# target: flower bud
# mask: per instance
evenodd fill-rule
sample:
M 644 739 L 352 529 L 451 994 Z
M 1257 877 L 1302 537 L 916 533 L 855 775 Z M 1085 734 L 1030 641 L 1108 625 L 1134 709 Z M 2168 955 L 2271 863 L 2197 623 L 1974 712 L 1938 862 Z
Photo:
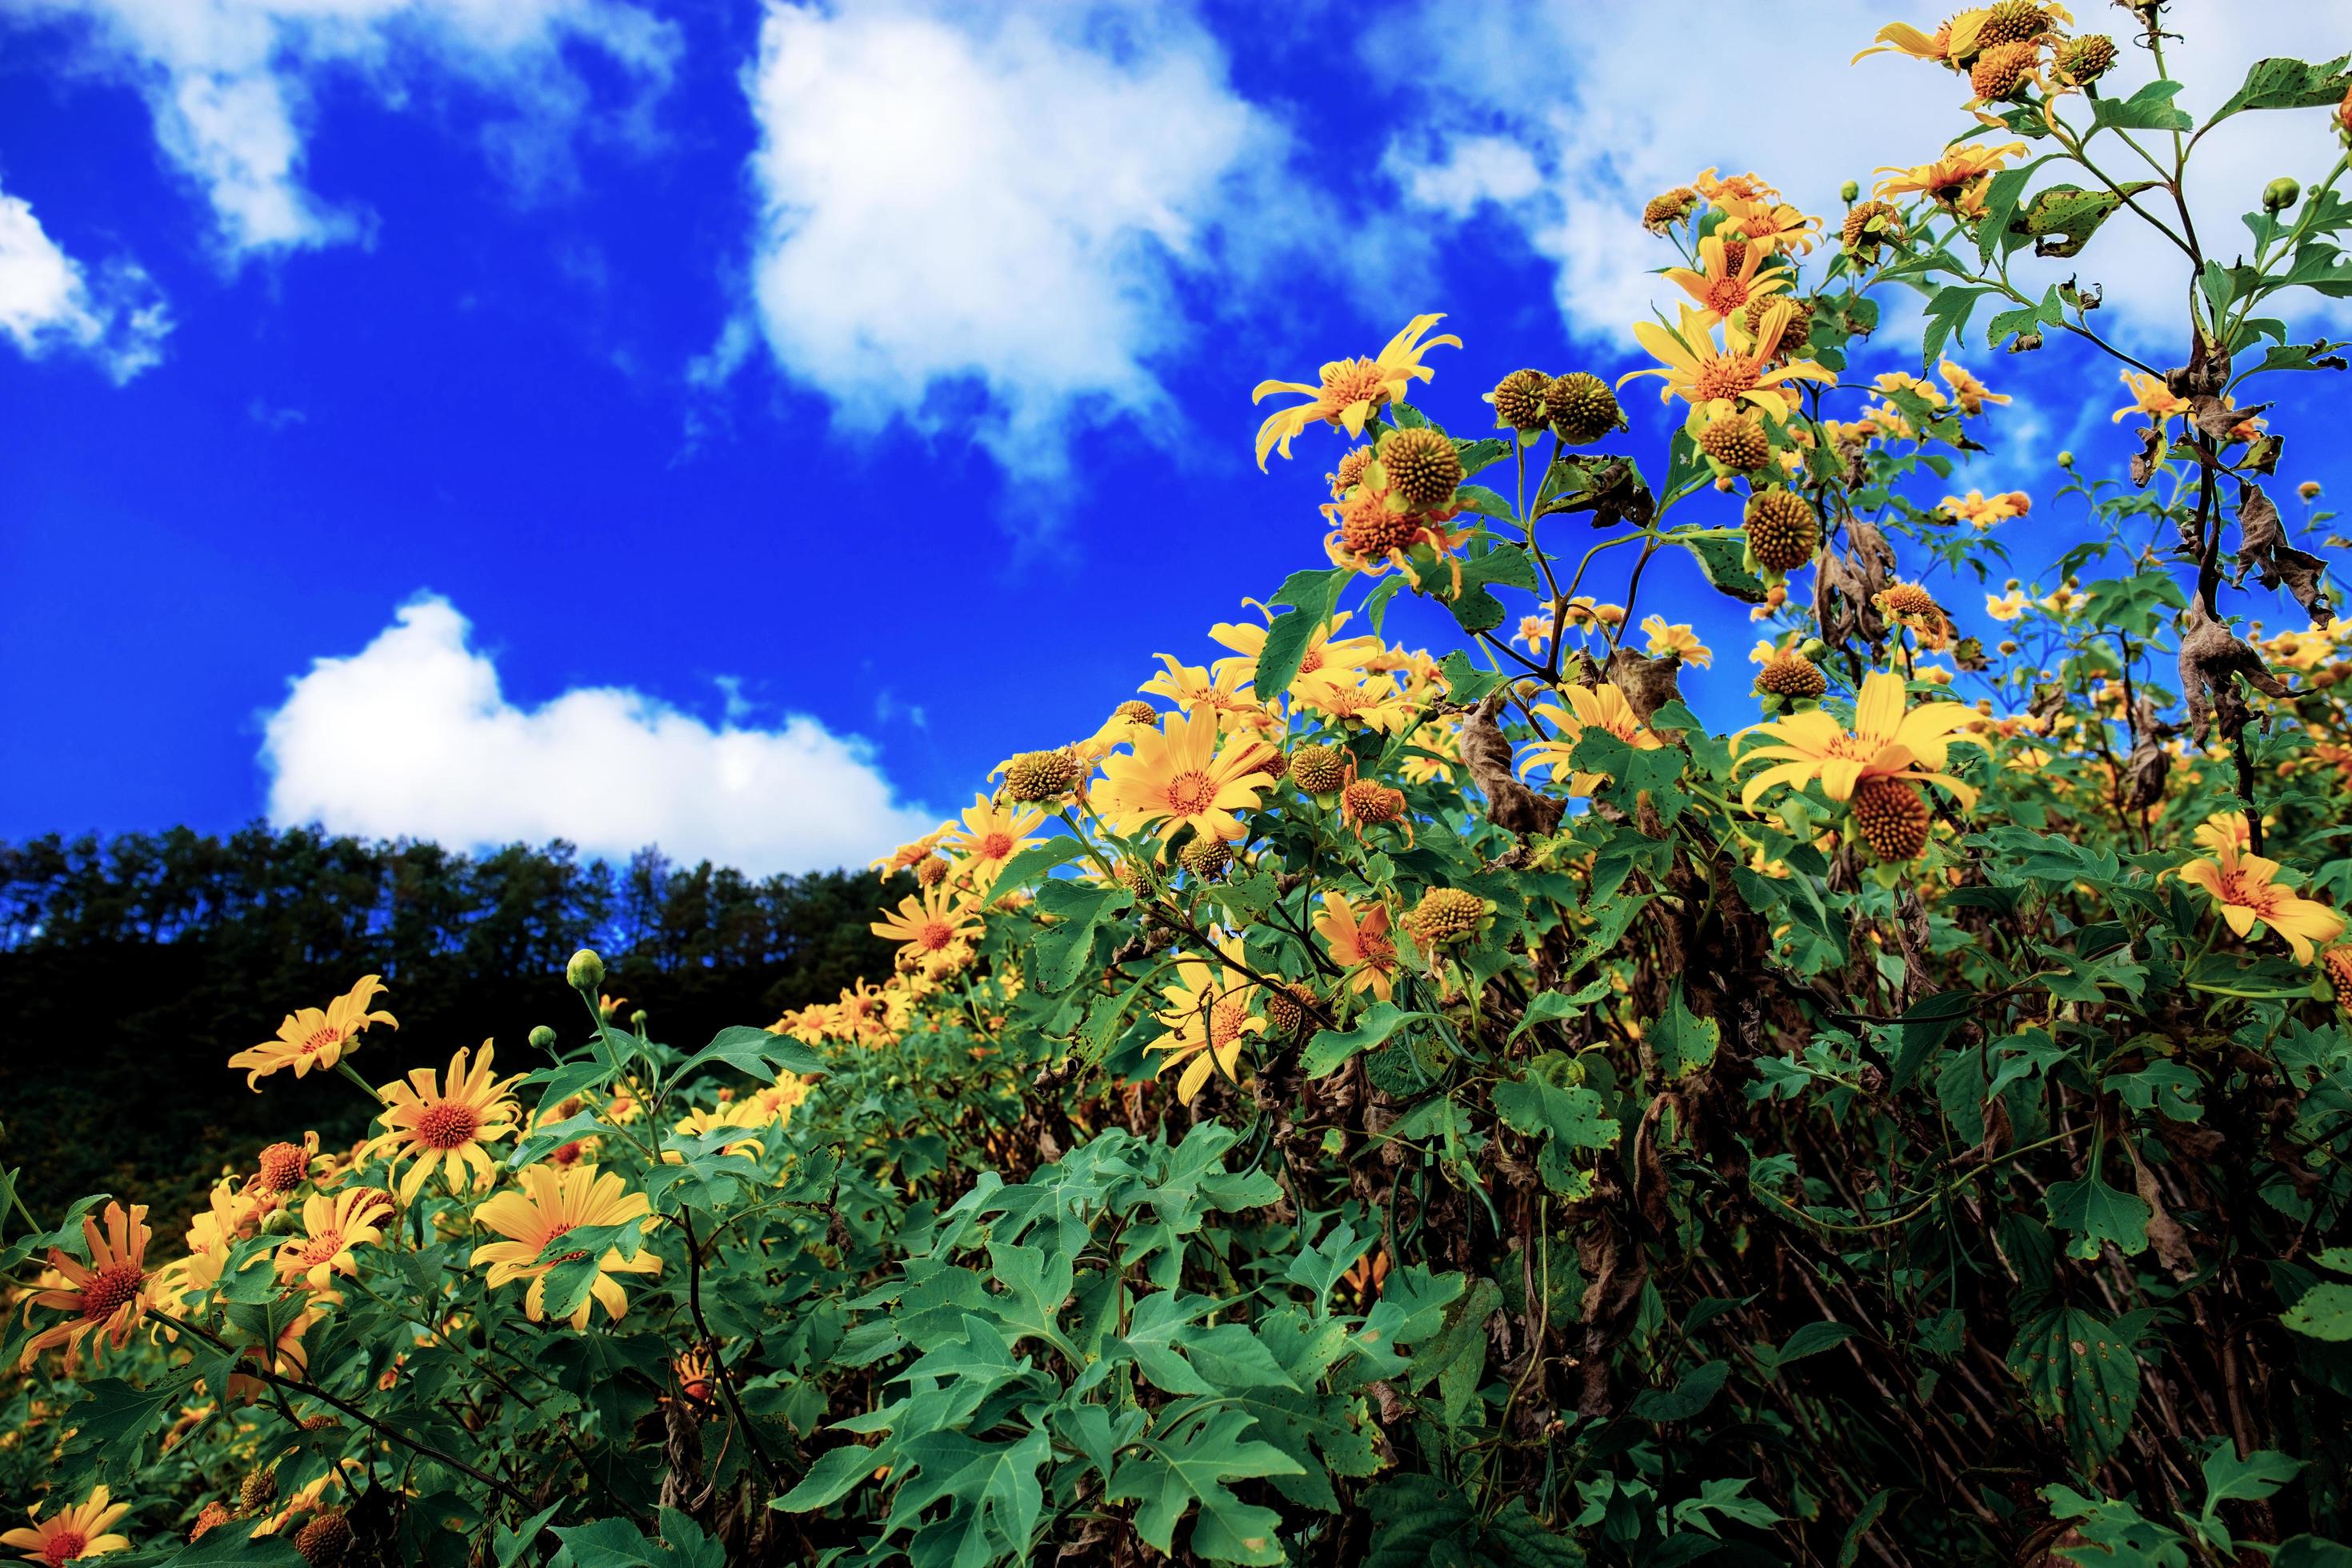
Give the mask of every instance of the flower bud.
M 605 966 L 599 954 L 592 949 L 583 948 L 575 952 L 568 962 L 565 973 L 568 984 L 575 989 L 593 993 L 601 985 L 605 976 Z
M 2300 198 L 2301 189 L 2299 183 L 2292 177 L 2283 176 L 2273 180 L 2263 188 L 2263 204 L 2267 213 L 2277 214 L 2293 205 Z
M 649 1016 L 645 1009 L 637 1009 L 631 1014 L 629 1021 L 632 1028 L 642 1033 Z
M 2062 449 L 2057 456 L 2057 463 L 2063 468 L 2072 469 L 2074 464 L 2074 456 L 2070 450 Z
M 1842 185 L 1840 191 L 1841 201 L 1850 205 L 1858 199 L 1860 193 L 1859 182 L 1849 178 Z
M 539 1050 L 551 1052 L 557 1042 L 557 1032 L 550 1026 L 541 1025 L 532 1027 L 528 1036 L 529 1043 Z

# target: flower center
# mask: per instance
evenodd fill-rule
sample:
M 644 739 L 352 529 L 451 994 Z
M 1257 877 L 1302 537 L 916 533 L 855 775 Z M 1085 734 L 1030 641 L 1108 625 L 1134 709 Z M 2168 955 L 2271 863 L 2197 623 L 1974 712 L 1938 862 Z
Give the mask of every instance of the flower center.
M 1377 968 L 1384 971 L 1394 967 L 1397 961 L 1397 952 L 1393 942 L 1384 936 L 1360 932 L 1358 943 L 1363 961 Z
M 1324 665 L 1324 657 L 1322 649 L 1318 647 L 1311 647 L 1302 656 L 1298 668 L 1298 674 L 1308 674 L 1318 670 Z
M 266 1147 L 260 1153 L 258 1184 L 268 1193 L 284 1193 L 300 1183 L 307 1170 L 308 1152 L 302 1146 L 288 1142 L 278 1142 Z
M 1711 358 L 1703 364 L 1695 380 L 1695 398 L 1701 403 L 1733 399 L 1757 387 L 1757 371 L 1754 362 L 1746 355 L 1722 355 Z
M 2229 870 L 2224 872 L 2221 880 L 2224 894 L 2224 902 L 2252 910 L 2264 920 L 2269 920 L 2279 900 L 2279 889 L 2266 883 L 2249 879 L 2242 870 Z
M 1369 359 L 1360 358 L 1326 366 L 1321 375 L 1322 403 L 1335 412 L 1362 401 L 1377 406 L 1388 400 L 1389 393 L 1380 367 Z
M 942 921 L 930 921 L 920 927 L 916 935 L 917 942 L 926 952 L 936 952 L 949 946 L 954 939 L 955 933 L 951 926 Z
M 312 1055 L 340 1043 L 344 1037 L 342 1031 L 331 1026 L 326 1026 L 313 1032 L 300 1045 L 299 1048 L 303 1055 Z
M 299 1261 L 308 1266 L 314 1266 L 329 1262 L 342 1249 L 343 1238 L 340 1230 L 325 1230 L 310 1238 L 299 1255 Z
M 1013 840 L 1008 834 L 1000 831 L 987 834 L 979 840 L 975 849 L 976 858 L 986 861 L 1003 860 L 1010 855 L 1013 847 Z
M 55 1533 L 45 1545 L 42 1561 L 54 1566 L 71 1563 L 79 1557 L 87 1542 L 87 1538 L 80 1532 L 67 1528 Z
M 1736 277 L 1727 277 L 1712 281 L 1707 289 L 1706 303 L 1708 309 L 1722 316 L 1731 316 L 1747 304 L 1749 291 L 1748 285 Z
M 145 1277 L 143 1268 L 126 1260 L 100 1271 L 84 1285 L 81 1291 L 81 1312 L 86 1321 L 101 1323 L 110 1319 L 122 1307 L 135 1299 Z
M 1240 1034 L 1248 1015 L 1246 1000 L 1230 1000 L 1212 1007 L 1209 1013 L 1207 1033 L 1212 1048 L 1221 1048 L 1232 1043 Z
M 559 1146 L 550 1156 L 558 1166 L 568 1166 L 577 1162 L 583 1153 L 581 1141 L 573 1140 Z
M 1216 795 L 1216 786 L 1207 774 L 1196 770 L 1176 774 L 1166 786 L 1166 799 L 1173 814 L 1181 816 L 1195 816 L 1208 809 Z
M 445 1100 L 436 1102 L 420 1116 L 416 1123 L 416 1141 L 436 1151 L 447 1151 L 460 1148 L 473 1142 L 480 1124 L 480 1118 L 474 1106 L 459 1101 Z

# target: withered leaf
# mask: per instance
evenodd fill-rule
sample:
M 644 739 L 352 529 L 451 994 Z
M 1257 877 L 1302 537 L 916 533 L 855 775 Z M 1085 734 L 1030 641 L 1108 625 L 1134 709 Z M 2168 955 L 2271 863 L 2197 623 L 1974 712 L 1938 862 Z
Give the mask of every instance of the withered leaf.
M 2240 738 L 2252 716 L 2251 709 L 2234 677 L 2242 676 L 2248 683 L 2268 695 L 2281 699 L 2291 695 L 2291 689 L 2270 671 L 2259 653 L 2208 615 L 2200 599 L 2193 602 L 2183 619 L 2179 664 L 2190 734 L 2201 746 L 2216 723 L 2224 738 L 2233 742 Z
M 1674 658 L 1647 658 L 1622 647 L 1611 653 L 1605 668 L 1606 679 L 1623 692 L 1634 713 L 1646 723 L 1662 706 L 1680 699 L 1678 685 L 1679 660 Z
M 1500 689 L 1489 694 L 1461 725 L 1457 746 L 1467 772 L 1486 798 L 1488 820 L 1519 836 L 1549 834 L 1557 828 L 1566 802 L 1540 795 L 1518 780 L 1512 772 L 1511 748 L 1496 720 L 1506 693 Z
M 2238 512 L 2241 528 L 2237 580 L 2242 582 L 2248 568 L 2256 570 L 2262 585 L 2274 589 L 2284 584 L 2309 614 L 2315 625 L 2325 626 L 2332 621 L 2333 603 L 2326 589 L 2324 561 L 2288 543 L 2284 524 L 2277 509 L 2260 487 L 2243 480 L 2240 486 Z

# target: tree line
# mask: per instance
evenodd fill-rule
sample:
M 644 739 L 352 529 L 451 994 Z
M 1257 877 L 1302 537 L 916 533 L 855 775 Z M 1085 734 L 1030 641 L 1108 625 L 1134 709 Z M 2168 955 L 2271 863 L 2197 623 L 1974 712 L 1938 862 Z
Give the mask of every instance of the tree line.
M 271 1037 L 288 1011 L 323 1005 L 366 973 L 383 975 L 399 1031 L 371 1031 L 354 1066 L 374 1083 L 494 1037 L 501 1069 L 542 1065 L 525 1039 L 534 1024 L 551 1023 L 574 1037 L 583 1020 L 561 977 L 567 955 L 585 944 L 604 952 L 622 1017 L 646 1008 L 654 1037 L 697 1044 L 725 1024 L 761 1023 L 889 967 L 890 949 L 866 931 L 877 889 L 867 874 L 838 871 L 758 879 L 707 861 L 682 867 L 651 847 L 621 865 L 583 858 L 565 841 L 470 856 L 425 841 L 379 842 L 257 823 L 219 837 L 187 829 L 0 844 L 0 1167 L 23 1166 L 21 1192 L 38 1213 L 95 1190 L 152 1205 L 159 1222 L 172 1222 L 197 1203 L 212 1171 L 242 1162 L 296 1115 L 330 1142 L 357 1135 L 370 1110 L 354 1086 L 332 1074 L 272 1079 L 268 1104 L 224 1065 L 229 1054 Z

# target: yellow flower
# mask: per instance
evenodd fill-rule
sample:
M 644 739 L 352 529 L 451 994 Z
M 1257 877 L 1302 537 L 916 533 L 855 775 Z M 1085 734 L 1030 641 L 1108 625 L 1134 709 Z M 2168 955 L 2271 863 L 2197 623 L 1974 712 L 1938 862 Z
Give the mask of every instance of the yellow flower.
M 1947 148 L 1943 154 L 1928 164 L 1906 168 L 1896 166 L 1881 167 L 1876 173 L 1892 177 L 1879 180 L 1874 194 L 1882 199 L 1914 192 L 1923 194 L 1948 209 L 1969 209 L 1971 193 L 1980 195 L 1982 184 L 2004 166 L 2008 159 L 2026 152 L 2025 142 L 2018 142 L 1994 147 L 1974 142 Z
M 1313 632 L 1302 655 L 1291 689 L 1294 699 L 1308 684 L 1352 683 L 1360 679 L 1368 662 L 1382 653 L 1382 644 L 1375 637 L 1338 638 L 1336 635 L 1351 616 L 1343 610 Z M 1220 688 L 1230 672 L 1239 686 L 1253 683 L 1269 626 L 1247 622 L 1213 624 L 1209 632 L 1211 638 L 1243 657 L 1217 661 Z M 1265 710 L 1252 699 L 1248 706 L 1260 717 L 1253 722 L 1265 722 Z M 1159 689 L 1163 675 L 1143 689 Z M 1170 659 L 1171 669 L 1179 668 Z
M 42 1352 L 56 1346 L 64 1346 L 63 1372 L 69 1378 L 78 1373 L 84 1339 L 94 1336 L 101 1342 L 92 1347 L 94 1363 L 102 1359 L 106 1348 L 121 1349 L 148 1305 L 150 1277 L 143 1259 L 152 1229 L 145 1224 L 146 1205 L 134 1204 L 127 1213 L 118 1202 L 105 1205 L 103 1234 L 96 1219 L 84 1215 L 82 1228 L 89 1262 L 87 1266 L 53 1247 L 48 1253 L 49 1267 L 60 1278 L 54 1287 L 35 1291 L 27 1303 L 27 1319 L 33 1306 L 65 1310 L 68 1318 L 44 1330 L 24 1346 L 17 1365 L 29 1368 Z
M 1873 385 L 1883 394 L 1906 392 L 1922 399 L 1932 407 L 1939 408 L 1945 405 L 1947 399 L 1943 391 L 1923 378 L 1898 372 L 1881 373 L 1874 378 Z
M 522 1075 L 499 1079 L 493 1076 L 494 1044 L 486 1039 L 470 1068 L 464 1047 L 453 1053 L 445 1077 L 437 1084 L 431 1068 L 413 1068 L 406 1081 L 386 1085 L 382 1091 L 387 1109 L 376 1119 L 387 1131 L 362 1148 L 362 1159 L 388 1153 L 395 1169 L 396 1189 L 404 1204 L 413 1202 L 438 1167 L 452 1195 L 469 1181 L 473 1191 L 486 1190 L 495 1179 L 495 1167 L 484 1146 L 514 1132 L 519 1108 L 510 1092 Z M 416 1161 L 404 1175 L 396 1170 L 404 1158 Z
M 1386 733 L 1397 733 L 1411 722 L 1414 712 L 1391 677 L 1381 675 L 1350 681 L 1319 679 L 1293 687 L 1293 700 L 1298 708 L 1320 715 L 1335 722 L 1356 722 Z
M 1940 64 L 1951 68 L 1955 29 L 1966 26 L 1971 43 L 1989 8 L 1979 6 L 1943 22 L 1932 36 L 1906 22 L 1885 25 L 1874 36 L 1875 45 L 1857 53 L 1850 63 L 1884 52 L 1898 52 L 1917 59 Z
M 1979 718 L 1973 709 L 1960 702 L 1932 701 L 1906 709 L 1905 682 L 1900 675 L 1878 671 L 1864 678 L 1856 704 L 1854 731 L 1849 734 L 1830 713 L 1815 709 L 1750 727 L 1734 737 L 1734 752 L 1748 735 L 1761 733 L 1776 742 L 1749 752 L 1751 758 L 1777 759 L 1776 763 L 1750 779 L 1743 790 L 1742 803 L 1750 805 L 1772 787 L 1820 779 L 1830 800 L 1848 801 L 1862 780 L 1875 778 L 1916 780 L 1936 784 L 1956 797 L 1964 808 L 1974 805 L 1975 790 L 1943 772 L 1950 743 L 1981 744 L 1970 737 L 1952 733 Z
M 1818 216 L 1804 215 L 1795 205 L 1780 201 L 1776 194 L 1768 192 L 1759 195 L 1744 195 L 1727 190 L 1715 201 L 1727 220 L 1717 235 L 1744 237 L 1753 247 L 1767 252 L 1807 254 L 1812 249 L 1822 220 Z
M 1349 972 L 1349 987 L 1358 994 L 1368 993 L 1382 1002 L 1391 999 L 1400 958 L 1390 933 L 1391 911 L 1386 903 L 1377 902 L 1360 918 L 1344 892 L 1328 891 L 1321 896 L 1325 912 L 1315 916 L 1314 928 L 1326 942 L 1334 961 Z
M 1713 234 L 1697 242 L 1703 271 L 1684 268 L 1668 268 L 1664 276 L 1687 292 L 1701 308 L 1701 319 L 1711 322 L 1734 316 L 1754 300 L 1788 288 L 1790 274 L 1779 269 L 1759 278 L 1759 268 L 1769 253 L 1768 246 L 1753 243 L 1740 245 L 1741 258 L 1735 263 L 1728 258 L 1724 239 Z
M 1243 728 L 1263 730 L 1273 727 L 1278 720 L 1250 689 L 1256 660 L 1219 659 L 1213 673 L 1205 667 L 1185 666 L 1165 653 L 1157 655 L 1166 668 L 1138 689 L 1143 693 L 1172 699 L 1186 714 L 1204 708 L 1217 714 L 1221 729 Z
M 378 975 L 365 975 L 346 994 L 334 999 L 324 1011 L 311 1006 L 288 1015 L 280 1025 L 278 1037 L 233 1055 L 226 1066 L 248 1068 L 248 1087 L 257 1091 L 257 1079 L 289 1066 L 299 1079 L 314 1067 L 323 1069 L 334 1068 L 343 1055 L 356 1047 L 359 1036 L 371 1026 L 379 1023 L 397 1029 L 396 1020 L 387 1013 L 367 1011 L 368 1004 L 384 989 Z
M 1553 616 L 1549 614 L 1522 616 L 1517 628 L 1509 640 L 1526 646 L 1530 653 L 1540 653 L 1549 644 L 1552 637 Z
M 1678 395 L 1691 404 L 1694 422 L 1710 404 L 1755 405 L 1776 422 L 1784 420 L 1796 400 L 1795 389 L 1786 384 L 1792 378 L 1834 383 L 1833 374 L 1812 363 L 1801 361 L 1767 370 L 1792 313 L 1787 301 L 1776 301 L 1760 320 L 1756 336 L 1751 341 L 1736 320 L 1721 322 L 1727 347 L 1717 347 L 1710 321 L 1701 313 L 1681 306 L 1679 332 L 1654 321 L 1635 322 L 1632 328 L 1636 339 L 1661 362 L 1661 367 L 1627 373 L 1617 384 L 1654 374 L 1663 379 L 1662 403 Z
M 1988 498 L 1973 488 L 1965 498 L 1946 496 L 1939 504 L 1939 510 L 1982 530 L 2025 514 L 2031 510 L 2031 497 L 2021 491 L 2011 491 Z
M 1264 1031 L 1266 1021 L 1252 1010 L 1255 985 L 1237 966 L 1242 960 L 1238 937 L 1221 937 L 1216 944 L 1222 965 L 1196 957 L 1183 959 L 1178 965 L 1179 984 L 1162 988 L 1166 1005 L 1156 1015 L 1167 1031 L 1145 1047 L 1167 1053 L 1159 1073 L 1184 1063 L 1178 1085 L 1179 1101 L 1189 1106 L 1213 1071 L 1237 1081 L 1235 1068 L 1248 1036 Z
M 1121 833 L 1134 835 L 1151 828 L 1164 841 L 1187 826 L 1203 837 L 1236 841 L 1245 836 L 1235 812 L 1254 808 L 1274 780 L 1259 767 L 1272 759 L 1274 749 L 1260 740 L 1239 739 L 1220 752 L 1216 714 L 1203 710 L 1186 715 L 1168 715 L 1161 730 L 1139 732 L 1129 752 L 1115 756 L 1105 763 L 1102 808 Z
M 300 1276 L 313 1291 L 327 1291 L 335 1274 L 356 1275 L 358 1268 L 355 1247 L 381 1242 L 383 1235 L 377 1219 L 390 1208 L 390 1195 L 380 1189 L 352 1188 L 335 1195 L 314 1194 L 305 1199 L 301 1217 L 305 1234 L 281 1244 L 275 1260 L 276 1272 L 283 1280 Z
M 2189 401 L 2174 394 L 2158 375 L 2127 370 L 2121 371 L 2121 379 L 2134 400 L 2114 412 L 2110 423 L 2117 423 L 2136 414 L 2149 419 L 2159 431 L 2166 429 L 2173 416 L 2188 414 L 2190 406 Z
M 953 824 L 943 824 L 939 828 L 870 862 L 869 868 L 876 870 L 885 881 L 896 872 L 912 869 L 931 856 L 940 842 L 951 829 Z
M 1568 774 L 1567 793 L 1580 796 L 1591 795 L 1607 778 L 1603 773 L 1573 772 L 1572 754 L 1587 731 L 1598 728 L 1640 749 L 1657 749 L 1663 742 L 1635 714 L 1622 689 L 1606 681 L 1594 689 L 1572 684 L 1562 689 L 1570 706 L 1565 710 L 1555 704 L 1539 704 L 1535 714 L 1549 721 L 1558 731 L 1554 739 L 1536 743 L 1518 766 L 1522 777 L 1538 765 L 1549 768 L 1555 781 Z
M 2014 622 L 2021 614 L 2027 600 L 2021 588 L 2012 587 L 2005 594 L 1999 596 L 1988 595 L 1986 598 L 1986 612 L 1993 618 L 2005 622 Z
M 1971 417 L 1980 415 L 1985 405 L 1990 404 L 2007 405 L 2014 401 L 2011 395 L 1992 393 L 1966 370 L 1946 358 L 1939 363 L 1938 374 L 1950 388 L 1964 415 Z
M 1706 668 L 1711 662 L 1711 651 L 1699 642 L 1694 629 L 1687 624 L 1669 625 L 1662 616 L 1653 614 L 1644 619 L 1641 627 L 1650 637 L 1645 651 L 1650 658 L 1660 658 L 1671 653 L 1678 656 L 1682 663 Z
M 673 1133 L 683 1138 L 699 1138 L 715 1131 L 745 1130 L 764 1124 L 770 1120 L 752 1100 L 725 1104 L 715 1109 L 694 1109 L 674 1125 Z M 756 1159 L 764 1154 L 764 1144 L 757 1139 L 746 1138 L 729 1142 L 722 1146 L 721 1153 Z M 665 1148 L 661 1153 L 664 1163 L 682 1165 L 685 1157 L 680 1150 Z
M 1254 404 L 1278 391 L 1305 395 L 1310 401 L 1270 414 L 1257 431 L 1255 454 L 1263 472 L 1269 452 L 1277 448 L 1288 458 L 1291 440 L 1318 420 L 1360 437 L 1368 420 L 1381 406 L 1404 396 L 1414 380 L 1432 380 L 1434 371 L 1420 363 L 1423 353 L 1439 346 L 1462 346 L 1459 339 L 1448 333 L 1423 342 L 1423 334 L 1444 317 L 1441 312 L 1416 316 L 1373 358 L 1330 362 L 1321 366 L 1318 386 L 1268 379 L 1253 390 Z
M 488 1264 L 488 1286 L 494 1290 L 518 1279 L 530 1280 L 524 1305 L 530 1321 L 543 1320 L 545 1275 L 558 1264 L 587 1257 L 585 1250 L 540 1261 L 550 1244 L 575 1228 L 617 1226 L 635 1222 L 651 1223 L 649 1202 L 644 1194 L 628 1192 L 620 1175 L 584 1163 L 559 1171 L 540 1163 L 521 1172 L 522 1190 L 498 1193 L 474 1210 L 475 1220 L 509 1239 L 479 1246 L 471 1256 L 473 1265 Z M 634 1258 L 625 1258 L 616 1248 L 608 1247 L 597 1261 L 593 1282 L 568 1320 L 574 1329 L 585 1328 L 592 1303 L 603 1305 L 610 1319 L 618 1320 L 626 1310 L 626 1294 L 611 1275 L 617 1273 L 659 1274 L 663 1262 L 649 1248 L 641 1247 Z
M 976 795 L 974 805 L 962 813 L 962 827 L 953 832 L 947 841 L 950 848 L 962 851 L 958 868 L 970 872 L 974 887 L 985 890 L 1004 861 L 1024 847 L 1045 816 L 1042 808 L 1003 810 L 993 805 L 986 795 Z
M 0 1535 L 0 1545 L 23 1552 L 26 1561 L 52 1567 L 129 1549 L 130 1540 L 110 1529 L 131 1509 L 128 1503 L 111 1503 L 108 1487 L 97 1486 L 82 1503 L 68 1507 L 46 1520 L 39 1519 L 37 1509 L 27 1515 L 31 1527 L 12 1529 Z
M 2274 881 L 2281 864 L 2231 845 L 2221 848 L 2216 858 L 2193 860 L 2180 869 L 2181 879 L 2204 889 L 2213 898 L 2231 930 L 2240 938 L 2247 937 L 2258 921 L 2288 942 L 2297 963 L 2311 963 L 2316 943 L 2330 942 L 2345 930 L 2345 918 L 2318 901 L 2301 897 Z
M 2211 815 L 2194 830 L 2193 840 L 2198 847 L 2218 853 L 2232 850 L 2246 850 L 2251 848 L 2251 837 L 2246 817 L 2242 812 L 2226 811 Z
M 981 922 L 971 901 L 942 885 L 929 889 L 920 899 L 911 894 L 901 900 L 897 912 L 869 924 L 872 934 L 899 943 L 899 956 L 919 960 L 941 952 L 981 931 Z

